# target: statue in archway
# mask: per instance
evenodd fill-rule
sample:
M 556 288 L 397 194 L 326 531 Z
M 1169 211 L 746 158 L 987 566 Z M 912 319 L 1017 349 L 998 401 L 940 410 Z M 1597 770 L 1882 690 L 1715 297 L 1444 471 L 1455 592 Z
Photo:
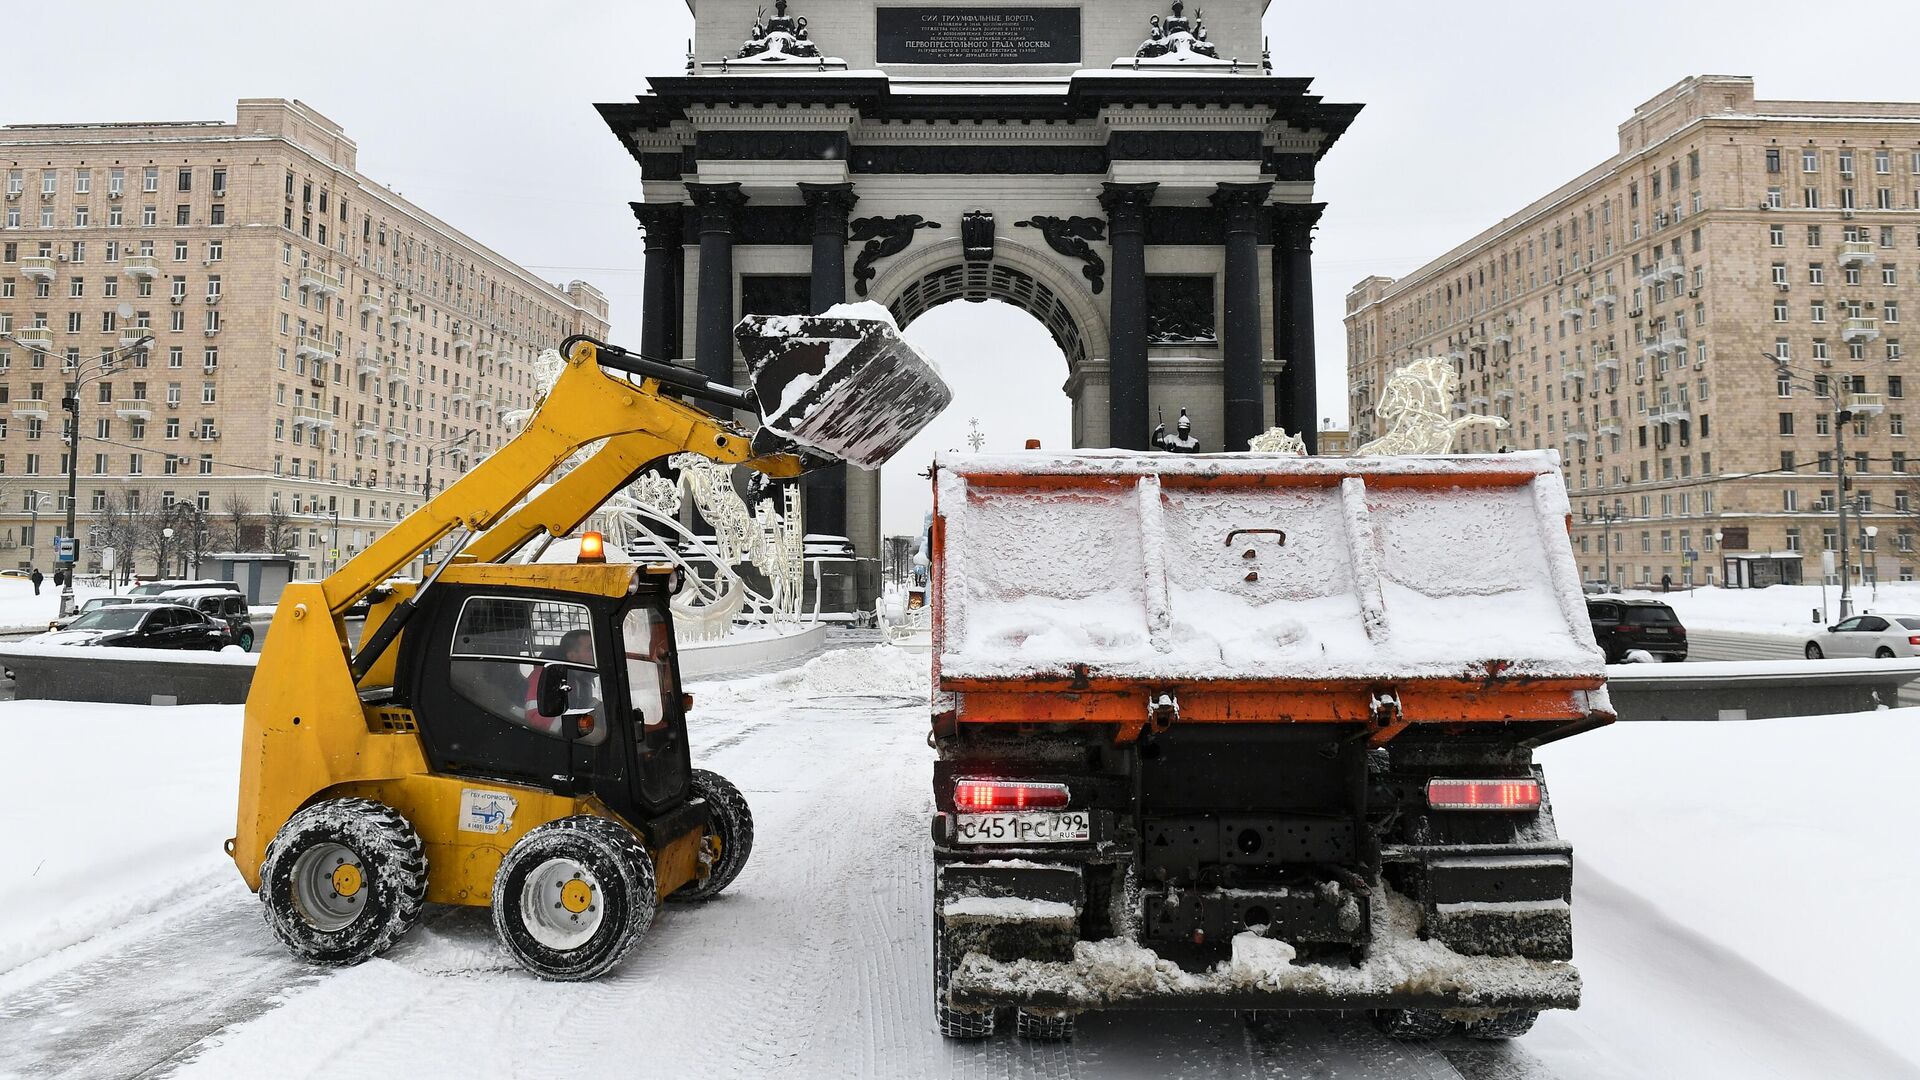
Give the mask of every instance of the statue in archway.
M 904 214 L 887 217 L 869 217 L 849 221 L 850 241 L 864 244 L 855 260 L 854 272 L 855 290 L 859 296 L 867 296 L 870 282 L 877 274 L 873 263 L 904 251 L 911 244 L 916 229 L 941 229 L 940 223 L 930 221 L 917 214 Z
M 1193 423 L 1183 407 L 1177 419 L 1174 434 L 1168 435 L 1163 421 L 1157 424 L 1151 436 L 1151 441 L 1156 448 L 1167 452 L 1189 454 L 1198 452 L 1199 441 L 1193 434 Z

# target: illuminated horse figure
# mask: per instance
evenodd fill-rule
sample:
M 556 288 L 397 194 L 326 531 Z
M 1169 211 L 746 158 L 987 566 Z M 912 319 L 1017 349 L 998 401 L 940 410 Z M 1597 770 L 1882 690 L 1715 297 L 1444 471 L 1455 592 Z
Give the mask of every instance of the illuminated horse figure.
M 1411 361 L 1390 374 L 1375 411 L 1387 428 L 1386 434 L 1357 448 L 1355 456 L 1450 453 L 1458 431 L 1474 425 L 1489 425 L 1499 430 L 1509 426 L 1504 418 L 1476 415 L 1451 418 L 1450 409 L 1459 380 L 1451 361 L 1444 357 L 1428 357 Z

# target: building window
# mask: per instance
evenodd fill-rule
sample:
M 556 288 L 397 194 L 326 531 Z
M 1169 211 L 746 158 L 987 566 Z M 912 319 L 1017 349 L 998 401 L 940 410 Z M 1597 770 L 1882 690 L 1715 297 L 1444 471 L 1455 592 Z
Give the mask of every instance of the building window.
M 1790 412 L 1780 412 L 1778 416 L 1779 435 L 1790 436 L 1794 434 L 1794 414 Z

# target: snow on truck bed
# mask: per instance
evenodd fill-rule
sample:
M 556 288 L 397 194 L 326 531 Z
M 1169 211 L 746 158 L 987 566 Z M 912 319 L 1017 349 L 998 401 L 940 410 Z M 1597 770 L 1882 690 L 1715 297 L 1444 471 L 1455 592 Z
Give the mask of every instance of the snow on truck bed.
M 939 566 L 942 679 L 996 679 L 1065 674 L 1084 662 L 1092 675 L 1125 678 L 1382 679 L 1488 675 L 1599 679 L 1604 661 L 1592 642 L 1566 529 L 1567 501 L 1553 451 L 1484 456 L 1321 459 L 1259 454 L 1181 455 L 1119 451 L 939 455 L 936 498 L 944 532 Z

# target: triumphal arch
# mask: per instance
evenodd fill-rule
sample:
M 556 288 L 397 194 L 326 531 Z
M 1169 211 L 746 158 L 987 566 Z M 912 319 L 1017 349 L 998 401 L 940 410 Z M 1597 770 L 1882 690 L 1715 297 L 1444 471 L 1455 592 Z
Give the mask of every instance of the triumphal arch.
M 1276 424 L 1314 439 L 1316 420 L 1310 243 L 1323 204 L 1314 200 L 1315 166 L 1360 109 L 1309 95 L 1308 79 L 1275 75 L 1259 22 L 1269 0 L 1211 0 L 1202 12 L 1175 0 L 938 0 L 688 0 L 696 24 L 682 73 L 651 76 L 638 100 L 598 106 L 641 170 L 634 211 L 645 234 L 643 351 L 692 363 L 710 378 L 744 383 L 730 328 L 742 314 L 815 313 L 842 301 L 869 299 L 889 307 L 902 325 L 947 301 L 999 299 L 1033 314 L 1061 348 L 1077 446 L 1146 449 L 1157 417 L 1187 410 L 1202 450 L 1245 449 L 1250 438 Z M 878 475 L 843 469 L 807 478 L 807 531 L 849 535 L 862 556 L 879 554 Z

